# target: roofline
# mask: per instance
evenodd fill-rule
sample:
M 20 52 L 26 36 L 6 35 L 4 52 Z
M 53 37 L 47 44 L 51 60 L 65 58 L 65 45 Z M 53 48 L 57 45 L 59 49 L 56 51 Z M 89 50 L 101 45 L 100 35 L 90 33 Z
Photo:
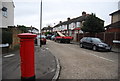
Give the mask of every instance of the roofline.
M 112 14 L 119 13 L 120 12 L 120 9 L 116 11 L 108 15 L 114 15 Z

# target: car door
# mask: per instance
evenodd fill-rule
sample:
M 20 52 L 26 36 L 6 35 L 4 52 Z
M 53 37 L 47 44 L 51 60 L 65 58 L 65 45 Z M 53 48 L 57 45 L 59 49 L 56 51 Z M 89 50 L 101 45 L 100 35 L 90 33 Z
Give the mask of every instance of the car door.
M 80 44 L 81 42 L 83 46 L 86 47 L 86 41 L 87 37 L 85 37 L 81 39 Z
M 92 48 L 92 38 L 88 37 L 86 40 L 86 47 L 91 48 Z
M 82 43 L 84 47 L 87 47 L 87 37 L 86 37 L 82 39 Z

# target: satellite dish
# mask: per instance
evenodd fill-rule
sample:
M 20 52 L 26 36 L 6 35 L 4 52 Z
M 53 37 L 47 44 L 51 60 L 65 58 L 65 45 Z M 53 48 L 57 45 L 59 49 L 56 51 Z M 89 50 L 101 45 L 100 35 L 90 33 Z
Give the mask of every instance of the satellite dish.
M 7 9 L 8 8 L 4 7 L 3 6 L 2 11 L 7 11 Z

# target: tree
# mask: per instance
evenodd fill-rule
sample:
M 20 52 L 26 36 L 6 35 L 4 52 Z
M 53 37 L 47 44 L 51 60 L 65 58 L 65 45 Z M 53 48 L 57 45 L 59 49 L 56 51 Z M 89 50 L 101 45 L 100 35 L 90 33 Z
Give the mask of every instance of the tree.
M 103 32 L 104 30 L 104 21 L 100 19 L 97 17 L 96 16 L 96 15 L 92 13 L 92 14 L 88 16 L 83 24 L 83 27 L 80 29 L 84 32 L 95 33 Z
M 50 32 L 46 32 L 45 35 L 47 36 L 49 34 L 53 34 Z
M 28 30 L 26 26 L 22 25 L 17 25 L 17 26 L 22 32 L 23 33 L 28 33 Z

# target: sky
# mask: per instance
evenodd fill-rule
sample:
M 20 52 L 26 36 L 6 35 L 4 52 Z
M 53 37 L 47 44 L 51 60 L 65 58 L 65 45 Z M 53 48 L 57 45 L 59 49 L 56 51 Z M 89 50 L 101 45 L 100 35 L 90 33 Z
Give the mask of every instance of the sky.
M 111 17 L 108 15 L 111 13 L 118 10 L 118 2 L 119 0 L 88 0 L 90 1 L 86 0 L 42 0 L 42 28 L 45 27 L 47 27 L 49 25 L 53 26 L 59 23 L 59 21 L 66 21 L 68 17 L 73 18 L 81 16 L 83 11 L 84 11 L 88 14 L 95 13 L 97 17 L 98 17 L 105 21 L 105 26 L 111 23 Z M 15 16 L 14 17 L 14 24 L 17 25 L 24 25 L 29 27 L 31 26 L 35 27 L 39 29 L 40 27 L 40 4 L 41 0 L 13 0 L 14 2 L 15 7 L 14 12 Z

